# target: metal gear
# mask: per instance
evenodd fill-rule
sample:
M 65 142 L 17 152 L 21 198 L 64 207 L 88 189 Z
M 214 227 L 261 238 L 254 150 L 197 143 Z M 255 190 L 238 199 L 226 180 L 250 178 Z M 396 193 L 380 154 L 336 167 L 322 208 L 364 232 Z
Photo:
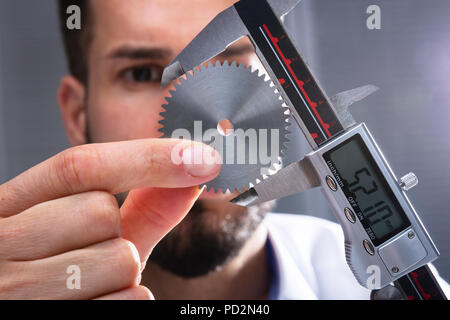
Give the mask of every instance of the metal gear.
M 188 73 L 175 84 L 175 90 L 169 90 L 171 96 L 166 98 L 167 103 L 162 106 L 164 110 L 160 115 L 164 118 L 158 122 L 164 126 L 160 130 L 165 138 L 180 138 L 173 133 L 181 129 L 190 133 L 188 139 L 206 143 L 216 148 L 222 156 L 223 162 L 221 171 L 218 177 L 205 184 L 208 191 L 212 189 L 216 192 L 236 191 L 243 191 L 259 181 L 276 169 L 281 166 L 281 157 L 284 156 L 285 143 L 289 141 L 286 136 L 289 132 L 287 128 L 289 115 L 288 108 L 271 82 L 264 80 L 264 75 L 258 77 L 258 71 L 252 71 L 243 65 L 237 65 L 234 61 L 230 66 L 226 60 L 223 65 L 218 62 Z M 219 122 L 226 120 L 234 128 L 229 135 L 220 127 Z M 266 154 L 261 156 L 261 146 L 264 146 L 264 138 L 267 147 Z M 213 134 L 214 138 L 203 136 L 205 130 Z M 257 143 L 251 141 L 252 133 L 256 133 Z M 242 139 L 244 133 L 250 134 L 247 138 Z M 270 163 L 266 163 L 270 154 Z M 258 158 L 255 163 L 255 152 Z M 275 147 L 271 146 L 275 141 Z

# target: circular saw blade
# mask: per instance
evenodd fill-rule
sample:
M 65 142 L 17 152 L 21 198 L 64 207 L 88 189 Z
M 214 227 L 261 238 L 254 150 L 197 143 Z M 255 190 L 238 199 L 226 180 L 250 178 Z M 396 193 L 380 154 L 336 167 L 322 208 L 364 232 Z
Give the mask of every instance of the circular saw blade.
M 264 80 L 264 75 L 258 77 L 258 71 L 251 72 L 250 68 L 235 64 L 229 65 L 227 61 L 222 65 L 218 62 L 215 66 L 210 63 L 207 67 L 202 66 L 199 70 L 189 73 L 175 85 L 175 90 L 170 91 L 171 96 L 166 98 L 167 104 L 163 105 L 164 110 L 160 115 L 164 118 L 160 122 L 163 126 L 159 131 L 163 133 L 164 138 L 180 138 L 179 132 L 189 132 L 188 139 L 199 141 L 212 146 L 221 154 L 223 163 L 220 174 L 213 180 L 205 184 L 208 191 L 212 189 L 216 192 L 236 191 L 242 191 L 261 180 L 273 170 L 281 165 L 281 158 L 284 154 L 285 144 L 287 142 L 288 110 L 281 97 L 271 82 Z M 218 123 L 223 120 L 228 120 L 232 125 L 232 130 L 230 134 L 226 135 L 221 132 Z

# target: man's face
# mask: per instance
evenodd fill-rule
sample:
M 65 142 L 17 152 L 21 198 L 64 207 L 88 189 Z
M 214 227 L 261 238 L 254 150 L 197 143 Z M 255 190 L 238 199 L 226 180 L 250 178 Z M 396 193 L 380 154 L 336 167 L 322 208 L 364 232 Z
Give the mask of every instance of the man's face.
M 160 80 L 164 67 L 221 11 L 233 4 L 235 0 L 127 0 L 96 0 L 90 2 L 91 6 L 92 22 L 90 31 L 93 36 L 88 58 L 89 77 L 85 107 L 90 139 L 94 142 L 107 142 L 145 138 L 156 138 L 161 136 L 159 129 L 160 112 L 169 88 L 160 88 Z M 197 276 L 213 270 L 225 262 L 240 249 L 264 216 L 262 209 L 251 212 L 227 202 L 233 195 L 203 195 L 184 221 L 167 236 L 153 252 L 151 259 L 168 270 L 183 276 Z M 247 65 L 256 60 L 253 48 L 246 37 L 234 43 L 218 60 L 234 60 Z
M 158 120 L 160 120 L 161 107 L 167 94 L 168 88 L 160 89 L 160 78 L 164 68 L 219 12 L 233 4 L 235 0 L 191 0 L 187 1 L 173 0 L 134 0 L 130 1 L 112 0 L 91 1 L 93 16 L 93 38 L 89 58 L 89 75 L 88 115 L 91 136 L 94 141 L 101 142 L 154 137 L 160 137 Z M 250 42 L 246 39 L 234 45 L 233 52 L 240 51 L 244 54 L 226 57 L 248 64 L 253 55 Z

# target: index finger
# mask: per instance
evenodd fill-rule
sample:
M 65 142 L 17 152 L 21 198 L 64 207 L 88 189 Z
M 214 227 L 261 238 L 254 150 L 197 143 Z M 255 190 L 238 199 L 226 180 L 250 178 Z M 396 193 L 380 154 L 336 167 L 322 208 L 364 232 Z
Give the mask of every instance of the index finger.
M 195 142 L 184 140 L 157 138 L 110 143 L 83 145 L 66 150 L 26 171 L 12 180 L 0 186 L 0 217 L 7 217 L 18 213 L 39 203 L 63 197 L 68 195 L 97 190 L 104 191 L 114 194 L 123 192 L 136 188 L 154 187 L 175 188 L 194 186 L 213 179 L 220 171 L 221 156 L 211 147 Z

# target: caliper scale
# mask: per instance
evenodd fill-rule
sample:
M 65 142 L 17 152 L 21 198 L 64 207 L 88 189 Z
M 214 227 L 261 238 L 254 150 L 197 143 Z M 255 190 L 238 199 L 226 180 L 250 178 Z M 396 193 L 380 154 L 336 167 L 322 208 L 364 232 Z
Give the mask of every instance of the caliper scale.
M 417 184 L 417 178 L 411 173 L 398 180 L 383 155 L 364 123 L 356 124 L 345 105 L 336 108 L 321 88 L 287 34 L 279 19 L 297 5 L 300 0 L 241 0 L 218 15 L 175 59 L 164 71 L 162 85 L 166 85 L 206 61 L 222 52 L 232 43 L 246 35 L 251 39 L 257 54 L 313 150 L 300 161 L 287 166 L 240 195 L 231 201 L 238 204 L 248 206 L 318 187 L 322 189 L 344 231 L 346 259 L 349 266 L 360 284 L 371 289 L 389 288 L 384 296 L 422 300 L 446 298 L 427 264 L 440 256 L 437 249 L 405 193 L 408 189 Z M 380 269 L 380 281 L 371 282 L 369 269 L 374 266 Z M 381 290 L 372 295 L 383 299 L 383 291 Z M 389 286 L 394 281 L 395 287 Z

